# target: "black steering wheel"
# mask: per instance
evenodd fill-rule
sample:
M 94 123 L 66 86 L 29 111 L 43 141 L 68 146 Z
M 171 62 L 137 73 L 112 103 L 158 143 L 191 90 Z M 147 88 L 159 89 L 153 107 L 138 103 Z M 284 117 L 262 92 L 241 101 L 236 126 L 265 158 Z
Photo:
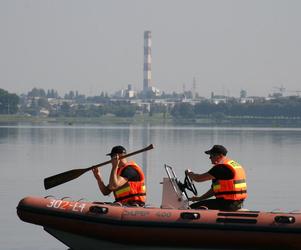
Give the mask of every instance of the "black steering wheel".
M 197 190 L 193 182 L 189 176 L 188 177 L 188 173 L 189 172 L 185 171 L 185 175 L 184 184 L 185 188 L 190 191 L 196 196 L 197 196 Z
M 187 171 L 185 171 L 185 176 L 184 183 L 182 183 L 178 180 L 177 179 L 177 184 L 180 189 L 185 195 L 187 199 L 189 198 L 186 191 L 187 190 L 191 191 L 196 197 L 197 195 L 197 191 L 195 186 L 193 182 L 189 176 L 187 175 Z

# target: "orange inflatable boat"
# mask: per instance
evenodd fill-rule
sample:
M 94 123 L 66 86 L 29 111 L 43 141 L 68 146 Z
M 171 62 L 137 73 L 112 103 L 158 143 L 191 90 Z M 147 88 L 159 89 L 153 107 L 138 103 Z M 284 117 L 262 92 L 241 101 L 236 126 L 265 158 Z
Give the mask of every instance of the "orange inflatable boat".
M 179 185 L 172 185 L 177 182 L 176 177 L 169 174 L 169 178 L 164 178 L 163 183 L 162 207 L 126 207 L 116 203 L 71 201 L 64 199 L 33 197 L 27 197 L 21 200 L 17 207 L 17 213 L 21 220 L 30 223 L 40 225 L 49 233 L 72 249 L 120 249 L 124 248 L 131 249 L 162 249 L 175 248 L 179 249 L 200 248 L 261 249 L 301 249 L 301 213 L 292 213 L 245 211 L 228 212 L 215 210 L 195 210 L 185 207 L 185 198 L 179 199 L 183 192 L 179 191 Z

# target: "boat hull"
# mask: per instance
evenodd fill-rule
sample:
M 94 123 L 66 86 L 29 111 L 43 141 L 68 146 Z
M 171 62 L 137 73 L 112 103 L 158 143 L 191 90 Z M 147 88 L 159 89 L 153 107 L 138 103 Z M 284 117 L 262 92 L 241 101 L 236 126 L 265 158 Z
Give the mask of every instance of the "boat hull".
M 113 204 L 91 203 L 68 201 L 35 197 L 28 197 L 21 200 L 17 208 L 17 212 L 21 220 L 43 226 L 46 231 L 73 249 L 119 249 L 131 247 L 158 248 L 199 248 L 260 249 L 301 249 L 301 215 L 294 213 L 277 213 L 249 211 L 243 212 L 223 212 L 216 210 L 186 210 L 151 208 L 129 207 L 117 206 Z

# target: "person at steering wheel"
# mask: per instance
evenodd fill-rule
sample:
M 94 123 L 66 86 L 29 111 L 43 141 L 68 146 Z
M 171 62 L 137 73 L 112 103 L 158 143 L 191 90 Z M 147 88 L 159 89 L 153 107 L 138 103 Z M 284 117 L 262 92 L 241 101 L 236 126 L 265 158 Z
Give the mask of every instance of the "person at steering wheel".
M 247 192 L 246 175 L 243 167 L 238 163 L 226 156 L 228 151 L 223 145 L 215 145 L 209 150 L 205 151 L 205 154 L 208 154 L 211 162 L 214 166 L 207 172 L 200 174 L 195 173 L 186 169 L 186 173 L 190 179 L 196 182 L 212 181 L 211 188 L 206 193 L 199 197 L 195 197 L 189 198 L 189 200 L 195 202 L 189 206 L 194 209 L 205 207 L 209 209 L 214 209 L 228 211 L 235 211 L 242 208 L 244 200 L 247 198 Z M 208 199 L 214 196 L 215 196 L 215 199 Z

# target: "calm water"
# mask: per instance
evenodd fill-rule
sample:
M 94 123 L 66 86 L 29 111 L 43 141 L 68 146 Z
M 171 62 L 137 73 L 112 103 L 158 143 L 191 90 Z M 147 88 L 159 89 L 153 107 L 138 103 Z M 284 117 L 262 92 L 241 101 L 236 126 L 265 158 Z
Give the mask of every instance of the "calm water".
M 288 211 L 301 209 L 301 184 L 300 180 L 301 168 L 299 157 L 301 153 L 301 129 L 219 128 L 128 126 L 105 127 L 99 126 L 35 126 L 18 124 L 11 126 L 0 126 L 0 154 L 1 164 L 0 187 L 1 206 L 0 221 L 0 249 L 10 250 L 15 249 L 30 250 L 34 249 L 59 250 L 67 249 L 64 245 L 43 231 L 41 227 L 22 222 L 18 218 L 16 214 L 16 206 L 21 198 L 30 195 L 40 196 L 53 195 L 57 198 L 67 196 L 77 199 L 112 201 L 112 198 L 100 195 L 96 183 L 92 174 L 88 173 L 75 180 L 46 191 L 43 187 L 43 178 L 75 168 L 83 168 L 109 160 L 105 155 L 109 152 L 112 146 L 122 143 L 130 152 L 142 148 L 152 143 L 156 147 L 148 153 L 132 157 L 143 166 L 147 178 L 148 194 L 148 203 L 157 206 L 161 204 L 161 189 L 160 182 L 165 175 L 164 163 L 173 166 L 179 178 L 183 180 L 184 170 L 188 168 L 201 172 L 206 171 L 210 166 L 209 158 L 202 152 L 208 149 L 214 144 L 223 144 L 229 149 L 229 156 L 245 166 L 248 177 L 249 198 L 245 204 L 248 209 L 269 211 L 277 209 Z M 200 194 L 209 188 L 209 183 L 196 184 Z M 102 170 L 104 177 L 108 179 L 110 166 L 103 166 Z

